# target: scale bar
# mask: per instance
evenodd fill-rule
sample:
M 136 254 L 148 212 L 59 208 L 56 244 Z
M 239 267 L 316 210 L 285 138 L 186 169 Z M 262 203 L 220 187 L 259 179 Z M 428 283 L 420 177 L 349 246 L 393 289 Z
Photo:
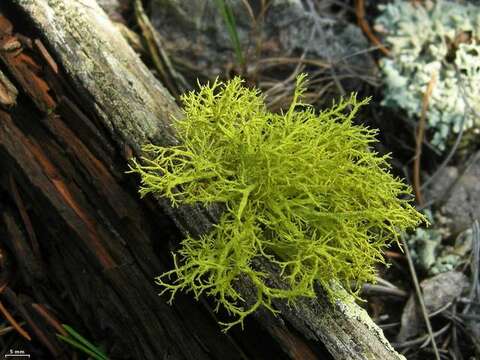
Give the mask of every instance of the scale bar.
M 5 358 L 10 357 L 25 357 L 30 358 L 30 354 L 5 354 L 4 356 Z

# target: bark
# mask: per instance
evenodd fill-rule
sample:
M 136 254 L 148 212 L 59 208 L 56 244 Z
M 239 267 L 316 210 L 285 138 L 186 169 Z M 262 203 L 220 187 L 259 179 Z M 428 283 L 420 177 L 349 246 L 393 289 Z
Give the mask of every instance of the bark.
M 0 54 L 6 70 L 34 105 L 25 100 L 11 110 L 0 112 L 0 162 L 10 177 L 3 176 L 2 187 L 12 195 L 18 183 L 19 194 L 9 197 L 17 210 L 17 222 L 30 241 L 10 233 L 7 243 L 36 297 L 54 307 L 64 308 L 52 294 L 52 287 L 63 287 L 67 295 L 65 300 L 92 333 L 109 330 L 117 341 L 118 353 L 129 352 L 135 359 L 206 359 L 263 358 L 262 349 L 254 345 L 255 339 L 264 339 L 263 346 L 278 354 L 278 358 L 309 359 L 320 358 L 323 344 L 334 359 L 401 359 L 368 315 L 347 296 L 331 305 L 320 288 L 316 301 L 302 300 L 295 308 L 278 301 L 275 306 L 282 311 L 278 319 L 260 310 L 243 333 L 237 329 L 230 335 L 221 334 L 206 300 L 194 304 L 188 296 L 177 296 L 171 308 L 153 285 L 153 277 L 165 271 L 169 265 L 168 251 L 178 240 L 170 220 L 184 233 L 199 235 L 207 231 L 219 216 L 219 210 L 188 206 L 174 210 L 163 200 L 139 202 L 135 193 L 134 178 L 124 175 L 129 157 L 140 154 L 142 145 L 151 142 L 168 146 L 177 143 L 169 122 L 182 114 L 171 96 L 149 71 L 94 0 L 11 0 L 15 6 L 3 9 L 13 19 L 23 14 L 26 22 L 33 27 L 26 32 L 42 38 L 21 43 L 5 16 L 0 22 Z M 254 290 L 246 281 L 241 286 L 242 294 L 248 299 Z M 281 286 L 274 269 L 266 269 Z M 59 315 L 70 318 L 65 311 Z

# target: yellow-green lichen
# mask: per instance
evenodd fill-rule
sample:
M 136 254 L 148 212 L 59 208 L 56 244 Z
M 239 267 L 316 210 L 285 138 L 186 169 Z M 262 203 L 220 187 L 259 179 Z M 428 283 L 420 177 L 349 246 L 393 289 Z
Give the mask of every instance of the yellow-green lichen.
M 145 158 L 133 162 L 132 169 L 142 177 L 141 195 L 153 193 L 167 197 L 173 205 L 201 203 L 206 206 L 220 202 L 226 209 L 219 222 L 210 232 L 198 238 L 187 237 L 174 255 L 175 265 L 174 269 L 158 277 L 156 282 L 173 295 L 179 290 L 192 291 L 197 298 L 204 293 L 214 298 L 218 306 L 222 306 L 236 318 L 226 326 L 242 322 L 246 316 L 262 305 L 273 311 L 272 300 L 278 298 L 293 302 L 299 297 L 315 297 L 314 285 L 317 281 L 328 290 L 330 279 L 337 279 L 350 290 L 350 283 L 360 284 L 375 279 L 375 264 L 383 261 L 382 250 L 404 230 L 415 227 L 422 217 L 403 197 L 410 194 L 410 188 L 390 174 L 386 156 L 380 156 L 369 148 L 375 141 L 376 130 L 351 124 L 359 108 L 368 101 L 357 102 L 355 95 L 318 114 L 312 107 L 301 102 L 305 78 L 300 76 L 292 103 L 285 113 L 275 114 L 268 111 L 258 90 L 245 88 L 238 77 L 226 83 L 216 82 L 183 96 L 184 118 L 173 122 L 181 145 L 170 147 L 150 145 L 144 147 Z M 279 289 L 269 284 L 269 274 L 258 271 L 252 264 L 254 258 L 262 258 L 278 267 L 287 286 Z M 247 277 L 256 289 L 256 302 L 248 305 L 234 285 L 241 276 Z

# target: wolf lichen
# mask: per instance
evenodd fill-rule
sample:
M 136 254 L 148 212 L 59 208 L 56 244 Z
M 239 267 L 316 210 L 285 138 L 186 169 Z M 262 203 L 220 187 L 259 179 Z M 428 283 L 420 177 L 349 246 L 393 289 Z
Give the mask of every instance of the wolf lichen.
M 375 280 L 375 264 L 383 261 L 382 250 L 404 230 L 415 227 L 422 217 L 403 197 L 410 194 L 410 188 L 390 174 L 386 156 L 380 156 L 369 148 L 375 141 L 375 130 L 351 124 L 360 106 L 369 100 L 357 102 L 355 95 L 320 113 L 301 101 L 305 77 L 300 76 L 289 111 L 279 114 L 269 112 L 259 91 L 242 87 L 242 80 L 236 78 L 225 84 L 217 81 L 183 96 L 184 118 L 173 121 L 181 145 L 169 147 L 150 145 L 144 147 L 145 155 L 141 161 L 134 161 L 131 169 L 141 175 L 141 194 L 154 193 L 168 198 L 173 205 L 201 203 L 206 206 L 218 203 L 224 204 L 225 211 L 213 229 L 199 238 L 186 237 L 174 257 L 174 269 L 159 276 L 156 282 L 173 296 L 180 290 L 192 291 L 197 298 L 204 293 L 214 298 L 218 309 L 221 305 L 236 318 L 227 327 L 243 322 L 244 318 L 262 306 L 274 311 L 271 300 L 284 299 L 292 303 L 299 297 L 315 297 L 314 283 L 318 282 L 328 290 L 330 279 L 340 280 L 349 290 L 352 282 L 359 284 Z M 256 269 L 252 262 L 259 257 L 277 267 L 286 285 L 282 288 L 272 287 L 268 274 Z M 248 303 L 242 298 L 235 285 L 240 277 L 247 278 L 256 289 L 256 303 Z

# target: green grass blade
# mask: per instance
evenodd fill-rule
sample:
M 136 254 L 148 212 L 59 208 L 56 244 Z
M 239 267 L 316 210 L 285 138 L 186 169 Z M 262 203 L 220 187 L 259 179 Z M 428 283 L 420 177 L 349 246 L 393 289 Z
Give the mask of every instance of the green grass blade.
M 80 344 L 104 359 L 107 359 L 107 356 L 100 350 L 94 345 L 77 332 L 71 327 L 65 324 L 62 324 L 63 328 L 65 329 L 72 339 L 74 341 Z
M 107 360 L 109 359 L 105 355 L 100 352 L 98 353 L 92 350 L 81 343 L 78 342 L 68 337 L 62 336 L 64 335 L 57 334 L 57 337 L 68 344 L 77 349 L 87 354 L 96 360 Z
M 236 55 L 237 61 L 240 65 L 243 65 L 245 60 L 242 51 L 235 20 L 231 7 L 227 4 L 225 0 L 215 0 L 217 6 L 224 20 Z

